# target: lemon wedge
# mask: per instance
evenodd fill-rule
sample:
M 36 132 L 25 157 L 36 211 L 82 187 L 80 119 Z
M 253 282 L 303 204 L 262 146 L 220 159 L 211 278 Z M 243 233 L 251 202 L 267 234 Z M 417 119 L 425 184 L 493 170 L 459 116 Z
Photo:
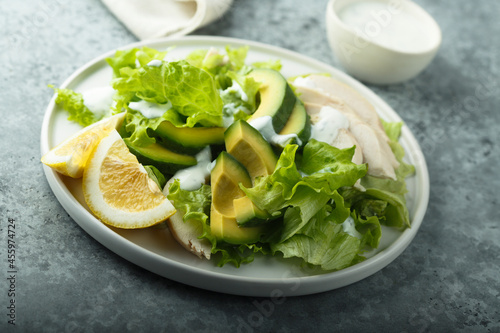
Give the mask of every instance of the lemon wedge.
M 82 181 L 84 198 L 91 211 L 103 222 L 114 227 L 129 229 L 144 228 L 163 222 L 177 211 L 158 186 L 149 176 L 146 170 L 129 150 L 117 131 L 113 129 L 109 135 L 102 139 L 92 154 L 85 168 Z
M 82 129 L 52 149 L 43 156 L 41 162 L 64 175 L 74 178 L 78 178 L 82 177 L 85 166 L 91 154 L 102 138 L 106 136 L 113 130 L 119 127 L 124 118 L 125 113 L 121 113 L 111 117 L 103 119 Z

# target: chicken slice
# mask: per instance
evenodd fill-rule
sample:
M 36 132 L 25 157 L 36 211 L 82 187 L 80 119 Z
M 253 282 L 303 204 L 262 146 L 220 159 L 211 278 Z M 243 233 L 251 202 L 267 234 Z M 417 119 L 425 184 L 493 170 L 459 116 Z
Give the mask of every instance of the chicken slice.
M 352 160 L 352 162 L 359 165 L 363 163 L 363 157 L 362 150 L 359 144 L 355 138 L 352 134 L 348 129 L 339 129 L 338 134 L 335 140 L 330 144 L 336 148 L 343 149 L 350 148 L 356 146 L 354 154 Z
M 356 114 L 352 112 L 344 105 L 343 109 L 336 108 L 339 105 L 322 105 L 303 99 L 306 109 L 312 120 L 317 118 L 321 109 L 325 106 L 331 106 L 344 114 L 349 121 L 349 131 L 357 142 L 362 152 L 363 163 L 368 163 L 368 174 L 376 177 L 396 179 L 394 168 L 391 163 L 391 159 L 395 159 L 394 155 L 385 141 L 379 138 L 373 128 L 361 120 Z M 320 92 L 318 96 L 322 95 Z
M 191 220 L 183 221 L 184 212 L 177 209 L 177 212 L 167 220 L 167 224 L 174 238 L 186 249 L 200 258 L 210 259 L 211 251 L 211 243 L 207 240 L 198 238 L 203 232 L 201 224 L 196 220 Z M 168 196 L 168 190 L 170 185 L 175 179 L 171 178 L 164 187 L 164 194 Z
M 364 98 L 360 93 L 349 86 L 339 81 L 327 76 L 321 75 L 311 75 L 307 77 L 310 81 L 312 86 L 330 96 L 343 100 L 345 104 L 351 108 L 360 118 L 374 128 L 375 130 L 380 131 L 380 135 L 387 141 L 390 141 L 385 132 L 381 121 L 373 105 Z

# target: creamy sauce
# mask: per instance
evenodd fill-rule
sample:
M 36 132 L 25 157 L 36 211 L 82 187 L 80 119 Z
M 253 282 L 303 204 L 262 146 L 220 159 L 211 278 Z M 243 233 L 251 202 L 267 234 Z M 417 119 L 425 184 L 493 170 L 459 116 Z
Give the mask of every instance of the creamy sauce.
M 323 106 L 320 110 L 319 114 L 319 118 L 316 123 L 312 125 L 311 138 L 330 144 L 332 144 L 337 137 L 340 129 L 348 129 L 350 124 L 348 120 L 341 112 L 334 108 L 329 106 Z
M 263 116 L 250 121 L 249 124 L 260 132 L 262 135 L 269 143 L 281 146 L 283 146 L 290 140 L 295 138 L 298 145 L 303 144 L 296 134 L 292 134 L 282 135 L 276 133 L 274 129 L 272 124 L 272 120 L 271 116 Z
M 237 111 L 237 107 L 235 103 L 225 103 L 223 107 L 223 123 L 225 128 L 228 128 L 234 121 L 234 115 Z
M 151 119 L 160 117 L 168 110 L 173 106 L 170 102 L 165 104 L 160 104 L 149 102 L 141 100 L 137 102 L 130 102 L 129 107 L 133 110 L 139 111 L 145 118 Z
M 114 103 L 113 97 L 116 91 L 110 86 L 100 87 L 91 89 L 82 93 L 84 104 L 90 111 L 96 115 L 96 119 L 99 119 L 109 114 L 110 114 L 110 110 Z
M 162 61 L 161 60 L 153 59 L 155 60 L 151 60 L 147 65 L 147 66 L 154 67 L 160 67 L 162 65 Z
M 210 176 L 210 173 L 213 168 L 215 163 L 211 161 L 211 151 L 209 147 L 206 147 L 200 152 L 196 156 L 197 164 L 191 167 L 186 168 L 179 171 L 172 177 L 178 179 L 179 179 L 181 189 L 189 191 L 193 191 L 199 189 L 202 185 L 206 183 L 206 179 Z
M 237 111 L 241 110 L 246 113 L 250 115 L 250 110 L 249 110 L 243 106 L 233 102 L 229 103 L 225 103 L 223 107 L 223 119 L 224 127 L 229 127 L 234 121 L 234 115 Z M 235 95 L 236 98 L 240 99 L 245 102 L 248 102 L 248 97 L 242 88 L 237 82 L 233 80 L 232 86 L 231 86 L 224 90 L 220 90 L 220 94 L 223 99 L 229 95 Z
M 234 80 L 233 79 L 232 86 L 229 87 L 222 91 L 221 90 L 221 95 L 223 96 L 229 94 L 234 94 L 238 97 L 245 102 L 248 102 L 248 97 L 247 95 L 239 84 Z
M 355 222 L 354 220 L 350 215 L 342 224 L 343 231 L 353 237 L 360 239 L 362 238 L 362 236 L 355 228 Z
M 237 105 L 236 103 L 225 103 L 223 107 L 223 123 L 226 128 L 230 126 L 234 121 L 234 115 L 240 110 L 250 115 L 250 111 L 248 109 L 241 105 Z
M 297 86 L 304 87 L 312 89 L 316 89 L 317 88 L 315 83 L 308 77 L 300 77 L 300 76 L 294 79 L 296 80 L 293 81 L 293 85 Z
M 231 115 L 223 115 L 223 125 L 226 129 L 227 128 L 234 122 L 234 118 L 233 114 L 229 114 Z
M 328 96 L 332 95 L 326 91 L 321 87 L 318 87 L 316 84 L 310 77 L 306 76 L 307 77 L 298 77 L 294 80 L 293 85 L 297 87 L 303 87 L 309 89 L 313 89 L 322 93 Z
M 405 11 L 401 8 L 402 4 L 397 1 L 393 4 L 367 0 L 367 1 L 356 2 L 342 9 L 338 14 L 340 20 L 355 30 L 358 34 L 367 39 L 386 47 L 406 52 L 418 52 L 431 46 L 432 40 L 429 36 L 431 35 L 423 21 L 411 14 Z

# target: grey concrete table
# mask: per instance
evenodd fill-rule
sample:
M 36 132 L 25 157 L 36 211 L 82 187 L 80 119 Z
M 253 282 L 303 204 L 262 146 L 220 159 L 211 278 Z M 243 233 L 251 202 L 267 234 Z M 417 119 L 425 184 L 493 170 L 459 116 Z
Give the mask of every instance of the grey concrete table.
M 39 332 L 170 332 L 261 331 L 278 332 L 331 331 L 356 332 L 500 332 L 500 215 L 498 211 L 500 187 L 500 96 L 499 92 L 500 62 L 500 1 L 416 0 L 438 20 L 443 32 L 443 45 L 431 66 L 418 77 L 404 84 L 372 88 L 399 113 L 420 141 L 427 159 L 431 182 L 430 204 L 421 229 L 408 249 L 385 269 L 358 283 L 330 292 L 288 299 L 267 312 L 260 309 L 266 299 L 224 295 L 198 289 L 165 279 L 127 262 L 88 236 L 67 214 L 55 198 L 45 179 L 40 161 L 39 138 L 44 111 L 52 93 L 47 83 L 60 84 L 77 68 L 100 54 L 137 40 L 98 1 L 24 0 L 3 4 L 0 16 L 0 171 L 0 282 L 0 331 Z M 287 48 L 336 66 L 326 41 L 324 13 L 326 1 L 238 0 L 221 20 L 195 33 L 202 35 L 220 35 L 254 40 Z M 17 274 L 14 282 L 16 326 L 7 324 L 11 298 L 8 261 L 8 224 L 15 224 Z

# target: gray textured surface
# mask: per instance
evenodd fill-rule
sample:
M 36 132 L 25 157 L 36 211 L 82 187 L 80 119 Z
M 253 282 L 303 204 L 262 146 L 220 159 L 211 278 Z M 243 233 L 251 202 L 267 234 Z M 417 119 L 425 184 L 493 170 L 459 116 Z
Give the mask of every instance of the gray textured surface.
M 500 3 L 497 1 L 418 0 L 436 19 L 442 28 L 444 41 L 435 61 L 417 78 L 401 85 L 371 88 L 396 109 L 420 141 L 430 168 L 431 196 L 427 215 L 417 236 L 407 250 L 385 269 L 358 283 L 327 293 L 287 299 L 253 323 L 255 331 L 302 332 L 312 330 L 349 332 L 500 332 L 500 220 L 498 210 L 500 186 Z M 15 219 L 18 269 L 16 282 L 16 329 L 18 332 L 189 332 L 237 331 L 243 323 L 260 318 L 254 314 L 268 300 L 217 294 L 170 281 L 131 264 L 93 240 L 66 213 L 51 192 L 40 166 L 39 138 L 44 109 L 52 96 L 47 83 L 61 84 L 77 68 L 101 53 L 134 41 L 135 39 L 98 1 L 26 0 L 8 3 L 4 1 L 0 15 L 0 331 L 15 330 L 7 324 L 7 225 L 9 218 Z M 238 37 L 276 45 L 337 65 L 325 40 L 324 1 L 237 0 L 227 16 L 196 34 Z

